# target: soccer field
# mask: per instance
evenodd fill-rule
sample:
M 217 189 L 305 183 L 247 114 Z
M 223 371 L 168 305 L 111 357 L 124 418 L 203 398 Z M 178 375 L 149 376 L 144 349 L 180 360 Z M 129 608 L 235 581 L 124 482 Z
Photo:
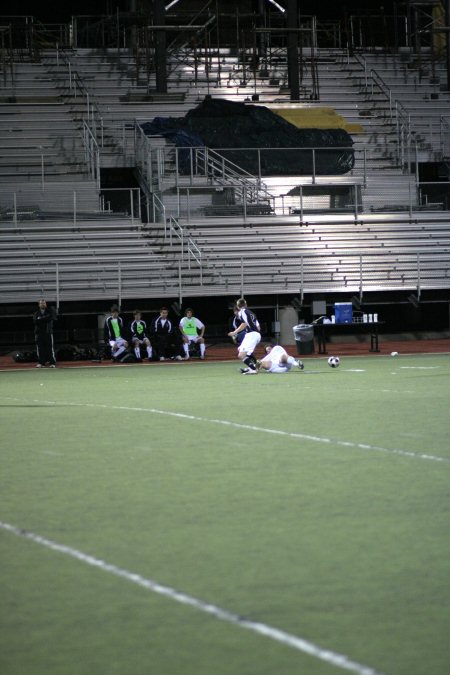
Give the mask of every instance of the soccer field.
M 1 373 L 1 479 L 0 546 L 1 563 L 0 672 L 8 675 L 331 675 L 343 672 L 394 675 L 443 675 L 450 672 L 450 444 L 449 439 L 450 359 L 448 355 L 343 357 L 339 368 L 331 369 L 324 358 L 309 359 L 304 370 L 281 375 L 240 376 L 237 362 L 168 363 L 147 365 L 27 370 Z

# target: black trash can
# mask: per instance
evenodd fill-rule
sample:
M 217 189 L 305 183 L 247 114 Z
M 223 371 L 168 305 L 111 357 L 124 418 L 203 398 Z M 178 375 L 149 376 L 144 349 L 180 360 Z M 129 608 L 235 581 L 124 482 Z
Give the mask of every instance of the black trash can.
M 301 355 L 311 354 L 314 353 L 314 328 L 312 324 L 300 324 L 293 327 L 293 330 L 298 354 Z

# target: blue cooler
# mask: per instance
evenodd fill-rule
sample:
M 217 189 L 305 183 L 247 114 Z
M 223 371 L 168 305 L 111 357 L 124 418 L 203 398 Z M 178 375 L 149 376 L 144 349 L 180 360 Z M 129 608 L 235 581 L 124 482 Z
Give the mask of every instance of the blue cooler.
M 348 323 L 352 323 L 352 303 L 334 303 L 335 322 L 338 324 Z

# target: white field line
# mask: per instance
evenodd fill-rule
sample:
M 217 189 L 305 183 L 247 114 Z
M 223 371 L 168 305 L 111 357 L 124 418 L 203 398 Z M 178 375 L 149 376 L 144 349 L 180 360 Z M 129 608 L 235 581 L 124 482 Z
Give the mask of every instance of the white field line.
M 84 407 L 89 408 L 135 412 L 141 412 L 172 417 L 179 419 L 227 426 L 233 428 L 303 440 L 329 445 L 383 453 L 432 461 L 450 463 L 450 458 L 392 448 L 386 448 L 379 446 L 305 434 L 240 423 L 222 419 L 209 418 L 159 409 L 89 403 L 79 403 L 59 401 L 53 401 L 34 399 L 28 399 L 29 402 L 45 404 L 52 406 Z M 0 397 L 2 399 L 26 402 L 28 400 L 10 397 Z
M 427 370 L 438 369 L 441 367 L 439 366 L 399 366 L 400 369 L 408 369 Z
M 76 559 L 86 564 L 112 574 L 160 595 L 167 597 L 176 602 L 193 607 L 216 618 L 264 636 L 342 669 L 361 675 L 382 675 L 380 672 L 350 659 L 345 655 L 322 648 L 310 641 L 263 623 L 251 620 L 167 586 L 90 555 L 86 554 L 81 551 L 48 539 L 5 522 L 0 521 L 0 528 L 10 533 Z

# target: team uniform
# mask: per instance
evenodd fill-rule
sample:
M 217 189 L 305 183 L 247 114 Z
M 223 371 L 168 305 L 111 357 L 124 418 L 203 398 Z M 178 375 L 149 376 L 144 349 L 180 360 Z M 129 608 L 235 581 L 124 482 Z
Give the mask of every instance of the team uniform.
M 179 326 L 182 333 L 188 340 L 188 342 L 184 343 L 184 347 L 186 358 L 189 358 L 189 345 L 192 343 L 197 343 L 199 336 L 198 331 L 201 331 L 205 329 L 205 325 L 200 320 L 193 316 L 189 317 L 185 316 L 180 320 Z M 205 354 L 205 346 L 203 340 L 199 345 L 201 358 L 203 359 Z
M 105 342 L 108 342 L 112 350 L 113 357 L 116 358 L 122 354 L 126 349 L 127 343 L 123 335 L 124 328 L 121 316 L 115 317 L 111 315 L 105 320 L 104 330 Z
M 238 328 L 241 323 L 241 321 L 238 316 L 238 314 L 236 314 L 233 318 L 231 322 L 231 327 L 232 331 L 234 331 Z M 245 336 L 245 332 L 243 331 L 233 337 L 233 342 L 234 340 L 235 344 L 240 345 L 243 340 Z
M 35 340 L 37 351 L 38 361 L 38 365 L 43 367 L 48 361 L 53 368 L 56 364 L 56 359 L 54 350 L 53 329 L 53 322 L 56 317 L 55 309 L 46 307 L 45 309 L 38 309 L 33 316 Z
M 160 360 L 173 357 L 179 360 L 182 359 L 180 352 L 181 340 L 181 336 L 168 318 L 164 318 L 159 315 L 151 322 L 150 330 L 151 340 L 155 350 L 157 358 Z
M 238 352 L 240 353 L 244 352 L 247 356 L 251 356 L 261 339 L 261 328 L 258 320 L 255 314 L 251 310 L 246 307 L 240 309 L 237 316 L 239 317 L 241 323 L 246 322 L 247 326 L 244 337 L 238 348 Z
M 134 319 L 131 323 L 129 327 L 129 331 L 134 348 L 136 358 L 140 359 L 140 349 L 142 345 L 145 345 L 147 350 L 147 355 L 150 360 L 152 357 L 152 348 L 150 345 L 150 340 L 146 333 L 147 329 L 147 325 L 145 321 L 141 320 Z
M 292 356 L 289 356 L 285 349 L 279 345 L 275 345 L 264 358 L 262 361 L 265 365 L 270 362 L 270 367 L 263 369 L 270 373 L 287 373 L 295 366 L 299 366 L 299 362 L 295 360 Z M 282 361 L 282 357 L 286 357 L 286 359 Z

